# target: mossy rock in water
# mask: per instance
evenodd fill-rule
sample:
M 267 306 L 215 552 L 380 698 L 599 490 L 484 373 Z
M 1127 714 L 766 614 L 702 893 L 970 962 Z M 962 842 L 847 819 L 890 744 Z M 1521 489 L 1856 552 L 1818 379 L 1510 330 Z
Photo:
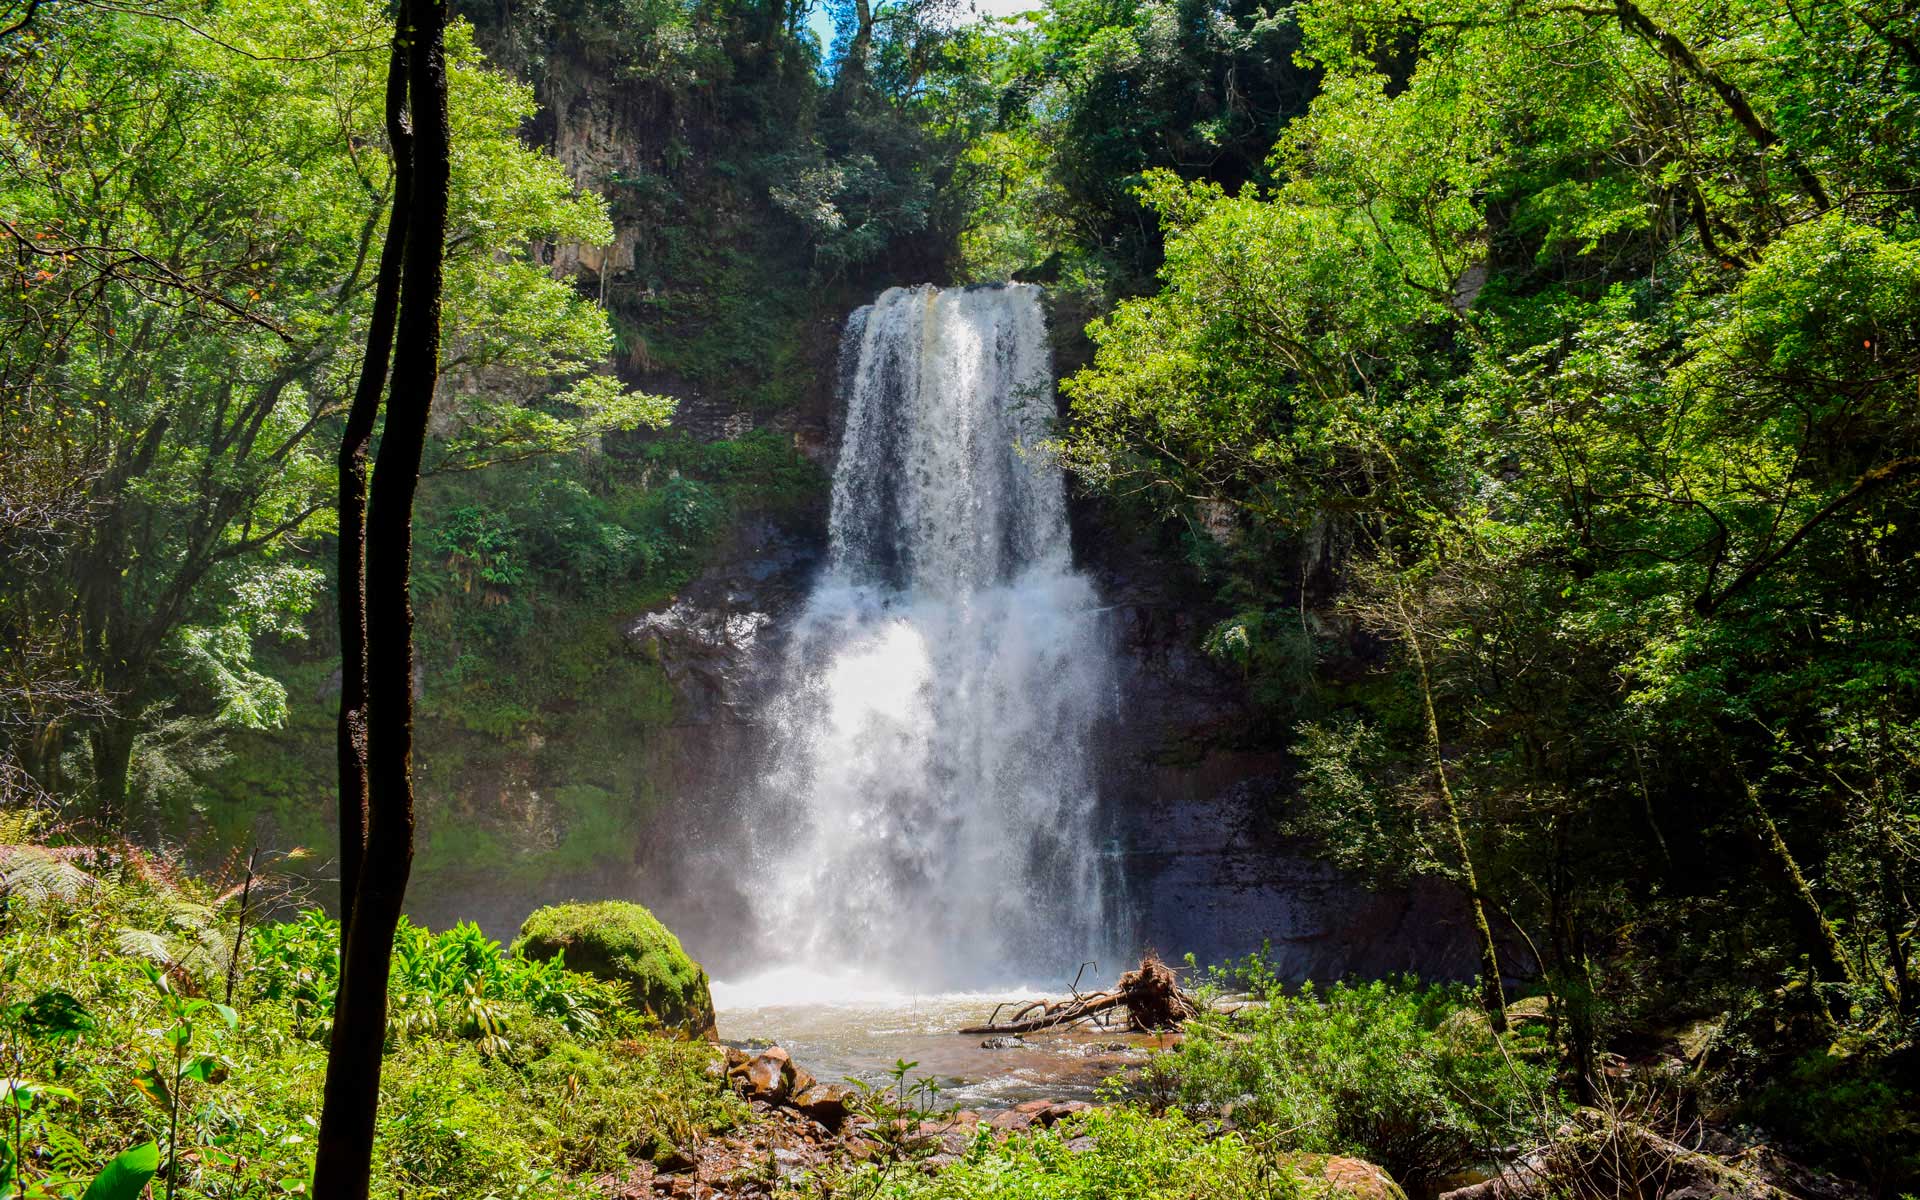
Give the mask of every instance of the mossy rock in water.
M 596 903 L 573 903 L 540 908 L 528 917 L 513 948 L 531 959 L 550 959 L 558 955 L 569 969 L 629 985 L 633 1006 L 655 1016 L 662 1024 L 698 1038 L 717 1038 L 714 1008 L 705 971 L 685 953 L 677 938 L 644 907 L 629 902 L 605 901 Z

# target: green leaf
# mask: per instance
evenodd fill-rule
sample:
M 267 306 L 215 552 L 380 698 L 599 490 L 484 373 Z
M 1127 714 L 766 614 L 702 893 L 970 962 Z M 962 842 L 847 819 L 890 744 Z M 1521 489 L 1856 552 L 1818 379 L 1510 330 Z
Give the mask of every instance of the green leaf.
M 168 1081 L 156 1063 L 149 1059 L 143 1062 L 142 1070 L 132 1078 L 133 1085 L 155 1106 L 163 1110 L 171 1106 L 171 1089 Z
M 199 1055 L 188 1061 L 181 1070 L 181 1078 L 198 1082 L 219 1083 L 227 1077 L 228 1072 L 225 1062 L 213 1055 Z
M 150 1141 L 125 1151 L 112 1160 L 95 1178 L 83 1195 L 82 1200 L 136 1200 L 157 1172 L 159 1161 L 157 1143 Z
M 19 1079 L 0 1079 L 0 1104 L 10 1105 L 22 1113 L 32 1111 L 43 1097 L 58 1099 L 77 1100 L 77 1095 L 67 1088 Z
M 40 994 L 27 1003 L 18 1018 L 20 1025 L 30 1036 L 50 1040 L 65 1040 L 93 1030 L 95 1023 L 85 1007 L 70 992 L 51 990 Z

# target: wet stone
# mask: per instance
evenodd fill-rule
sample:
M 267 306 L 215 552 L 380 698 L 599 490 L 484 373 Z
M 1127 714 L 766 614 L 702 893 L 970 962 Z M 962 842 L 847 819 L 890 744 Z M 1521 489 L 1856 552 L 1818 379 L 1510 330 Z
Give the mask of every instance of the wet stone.
M 846 1121 L 849 1103 L 855 1094 L 855 1089 L 846 1085 L 830 1084 L 813 1084 L 794 1093 L 792 1103 L 796 1110 L 830 1131 L 838 1130 Z

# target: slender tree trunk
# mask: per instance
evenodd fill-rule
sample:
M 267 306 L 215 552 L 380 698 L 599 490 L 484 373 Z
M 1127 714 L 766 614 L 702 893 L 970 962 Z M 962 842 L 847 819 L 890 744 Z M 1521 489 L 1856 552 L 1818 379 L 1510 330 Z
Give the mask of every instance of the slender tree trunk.
M 1916 995 L 1905 938 L 1905 927 L 1912 913 L 1901 878 L 1899 837 L 1894 824 L 1882 766 L 1888 745 L 1886 712 L 1883 707 L 1877 718 L 1878 743 L 1873 764 L 1872 792 L 1879 880 L 1881 931 L 1885 940 L 1891 979 L 1890 992 L 1897 1012 L 1904 1017 L 1920 1013 L 1920 996 Z
M 413 853 L 412 738 L 412 614 L 408 597 L 412 511 L 437 375 L 450 164 L 444 0 L 405 0 L 398 33 L 405 50 L 412 126 L 413 169 L 387 415 L 371 484 L 366 537 L 367 769 L 367 834 L 354 895 L 352 927 L 345 940 L 320 1127 L 313 1193 L 317 1200 L 365 1200 L 369 1193 L 393 938 L 401 913 Z
M 393 167 L 392 207 L 380 260 L 361 373 L 346 423 L 339 454 L 339 602 L 342 652 L 342 686 L 338 726 L 340 873 L 340 918 L 343 942 L 349 934 L 365 848 L 367 817 L 367 685 L 365 559 L 368 449 L 389 370 L 400 292 L 413 169 L 411 128 L 407 113 L 407 62 L 397 39 L 389 63 L 386 99 L 386 124 Z
M 1503 992 L 1496 948 L 1464 828 L 1447 773 L 1429 672 L 1420 639 L 1403 599 L 1396 595 L 1395 603 L 1403 630 L 1417 667 L 1434 772 L 1445 816 L 1460 862 L 1472 914 L 1479 951 L 1482 999 L 1495 1032 L 1505 1033 L 1507 1026 Z
M 1756 845 L 1783 885 L 1783 899 L 1804 948 L 1812 960 L 1815 973 L 1822 981 L 1856 986 L 1860 980 L 1848 961 L 1844 945 L 1837 931 L 1827 918 L 1777 826 L 1763 804 L 1756 786 L 1742 778 L 1748 802 L 1747 827 Z

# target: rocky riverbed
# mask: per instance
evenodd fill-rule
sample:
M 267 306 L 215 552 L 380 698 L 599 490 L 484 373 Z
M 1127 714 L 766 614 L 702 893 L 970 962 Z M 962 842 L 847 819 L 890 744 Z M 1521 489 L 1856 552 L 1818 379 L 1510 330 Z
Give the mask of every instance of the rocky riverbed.
M 1038 1098 L 1003 1107 L 918 1110 L 849 1084 L 820 1082 L 780 1046 L 753 1052 L 730 1046 L 714 1067 L 749 1102 L 758 1120 L 722 1137 L 666 1151 L 622 1177 L 602 1180 L 608 1194 L 626 1200 L 660 1197 L 714 1200 L 768 1196 L 803 1185 L 807 1179 L 864 1163 L 891 1164 L 903 1171 L 934 1173 L 953 1165 L 980 1139 L 1000 1140 L 1034 1131 L 1054 1131 L 1069 1151 L 1089 1149 L 1092 1140 L 1079 1131 L 1077 1120 L 1096 1106 L 1086 1100 Z M 1305 1177 L 1325 1180 L 1332 1200 L 1406 1200 L 1403 1192 L 1379 1166 L 1338 1156 L 1291 1155 L 1290 1164 Z

